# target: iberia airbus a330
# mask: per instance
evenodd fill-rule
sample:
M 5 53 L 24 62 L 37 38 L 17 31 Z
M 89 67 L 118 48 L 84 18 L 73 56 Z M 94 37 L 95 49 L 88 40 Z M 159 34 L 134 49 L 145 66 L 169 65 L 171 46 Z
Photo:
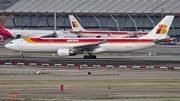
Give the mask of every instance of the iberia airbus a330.
M 144 32 L 136 31 L 138 32 L 133 31 L 135 32 L 131 31 L 92 31 L 84 29 L 81 25 L 73 15 L 69 15 L 69 17 L 71 25 L 72 28 L 71 33 L 78 35 L 78 37 L 96 37 L 100 38 L 101 36 L 101 38 L 110 37 L 114 37 L 118 38 L 116 37 L 126 38 L 131 37 L 129 38 L 137 37 L 141 37 L 148 34 L 148 32 Z
M 169 15 L 162 19 L 148 34 L 142 37 L 138 38 L 26 38 L 16 39 L 11 41 L 4 46 L 9 49 L 14 51 L 36 53 L 56 53 L 60 56 L 73 56 L 77 54 L 87 54 L 83 56 L 85 57 L 83 58 L 91 58 L 95 59 L 96 57 L 97 56 L 92 54 L 107 52 L 105 53 L 112 53 L 129 52 L 151 47 L 154 46 L 164 40 L 166 40 L 169 29 L 174 18 L 174 16 L 173 15 Z M 23 55 L 22 53 L 22 57 L 24 57 Z
M 78 36 L 74 34 L 73 35 L 70 31 L 66 31 L 56 30 L 58 31 L 50 30 L 30 30 L 24 29 L 26 30 L 12 29 L 7 29 L 2 26 L 2 24 L 0 24 L 0 35 L 1 35 L 7 38 L 24 38 L 28 37 L 35 38 L 43 38 L 52 37 L 50 38 L 55 37 L 59 37 L 63 38 L 61 37 L 67 37 L 65 38 L 71 37 L 75 38 Z

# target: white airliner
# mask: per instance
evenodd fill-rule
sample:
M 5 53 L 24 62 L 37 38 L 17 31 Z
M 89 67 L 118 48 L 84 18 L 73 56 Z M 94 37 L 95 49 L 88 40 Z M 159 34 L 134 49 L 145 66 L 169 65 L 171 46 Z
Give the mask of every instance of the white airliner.
M 4 46 L 9 49 L 14 51 L 36 53 L 56 53 L 60 56 L 73 56 L 77 54 L 87 54 L 83 57 L 85 58 L 91 58 L 95 59 L 97 55 L 91 55 L 93 54 L 106 52 L 108 53 L 113 52 L 111 53 L 129 52 L 151 47 L 154 46 L 164 40 L 166 40 L 169 29 L 174 18 L 173 14 L 168 16 L 164 16 L 166 17 L 160 21 L 147 35 L 139 38 L 26 38 L 16 39 L 11 41 Z M 23 55 L 22 53 L 22 57 L 24 57 Z
M 130 37 L 138 37 L 143 36 L 148 34 L 148 32 L 143 32 L 137 31 L 139 32 L 127 31 L 88 31 L 81 26 L 81 25 L 73 15 L 69 15 L 69 17 L 72 29 L 71 33 L 78 35 L 80 37 L 105 37 L 103 38 L 111 36 L 109 37 L 121 37 L 125 38 Z
M 0 24 L 0 35 L 1 35 L 8 38 L 25 38 L 27 37 L 38 38 L 42 37 L 40 38 L 44 37 L 42 38 L 47 37 L 74 37 L 74 38 L 78 36 L 76 35 L 71 34 L 71 32 L 69 31 L 63 31 L 57 30 L 59 31 L 49 30 L 27 30 L 11 29 L 7 29 L 2 26 L 2 24 Z

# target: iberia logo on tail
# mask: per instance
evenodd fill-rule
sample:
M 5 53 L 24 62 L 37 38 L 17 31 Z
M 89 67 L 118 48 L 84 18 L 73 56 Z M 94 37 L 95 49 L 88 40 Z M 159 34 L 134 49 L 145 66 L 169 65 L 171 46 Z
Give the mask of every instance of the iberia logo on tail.
M 74 28 L 78 28 L 78 23 L 73 21 L 72 20 L 72 24 Z
M 157 34 L 166 34 L 167 32 L 167 25 L 165 24 L 161 25 L 159 25 L 157 30 L 156 33 Z

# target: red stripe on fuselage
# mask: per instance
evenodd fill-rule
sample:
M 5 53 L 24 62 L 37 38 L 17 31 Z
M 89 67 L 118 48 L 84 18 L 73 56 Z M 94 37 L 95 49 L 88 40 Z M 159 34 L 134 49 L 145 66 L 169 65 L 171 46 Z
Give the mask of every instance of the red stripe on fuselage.
M 68 39 L 64 38 L 59 39 L 61 38 L 30 38 L 33 42 L 38 43 L 50 43 L 48 42 L 55 43 L 96 43 L 101 42 L 105 39 L 102 38 L 92 39 L 76 38 L 73 39 L 73 38 Z M 155 41 L 152 39 L 107 39 L 107 42 L 105 43 L 135 43 L 139 42 L 146 43 L 151 43 Z

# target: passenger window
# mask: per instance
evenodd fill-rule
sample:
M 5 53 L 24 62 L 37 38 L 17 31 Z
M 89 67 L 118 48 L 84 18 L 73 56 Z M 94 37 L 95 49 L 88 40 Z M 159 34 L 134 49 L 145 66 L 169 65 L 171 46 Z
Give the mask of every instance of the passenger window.
M 13 44 L 13 42 L 9 42 L 9 44 Z

